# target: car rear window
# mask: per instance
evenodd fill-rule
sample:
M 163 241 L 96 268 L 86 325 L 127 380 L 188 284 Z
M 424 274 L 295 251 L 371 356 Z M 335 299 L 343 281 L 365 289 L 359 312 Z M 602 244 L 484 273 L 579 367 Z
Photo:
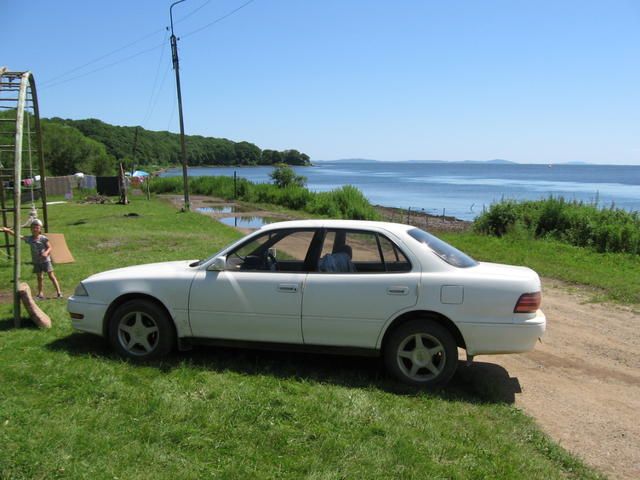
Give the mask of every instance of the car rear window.
M 475 260 L 459 250 L 434 236 L 420 229 L 416 228 L 408 231 L 407 233 L 414 239 L 428 247 L 439 257 L 446 262 L 453 266 L 461 268 L 468 268 L 478 265 Z

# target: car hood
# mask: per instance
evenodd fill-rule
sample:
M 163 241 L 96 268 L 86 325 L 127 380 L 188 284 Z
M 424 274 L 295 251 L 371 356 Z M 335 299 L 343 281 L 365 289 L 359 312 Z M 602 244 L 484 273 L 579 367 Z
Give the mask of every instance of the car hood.
M 100 282 L 104 281 L 141 278 L 146 279 L 173 278 L 179 277 L 186 272 L 195 272 L 195 268 L 188 266 L 198 260 L 192 260 L 184 261 L 163 262 L 133 266 L 110 270 L 90 276 L 84 281 L 92 282 L 96 281 Z

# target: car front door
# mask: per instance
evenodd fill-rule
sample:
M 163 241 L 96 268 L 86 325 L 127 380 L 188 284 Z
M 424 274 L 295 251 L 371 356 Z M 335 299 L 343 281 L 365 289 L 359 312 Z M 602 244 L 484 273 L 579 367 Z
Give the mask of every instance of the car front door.
M 312 345 L 327 345 L 374 348 L 381 330 L 389 318 L 398 312 L 416 304 L 421 272 L 413 271 L 411 263 L 394 242 L 384 235 L 373 231 L 357 231 L 336 229 L 326 231 L 319 263 L 319 271 L 309 273 L 305 286 L 302 313 L 302 320 L 304 343 Z M 346 251 L 351 257 L 349 264 L 340 261 Z M 331 258 L 337 255 L 337 262 Z
M 303 288 L 307 274 L 305 260 L 315 232 L 311 230 L 282 230 L 267 232 L 241 245 L 227 255 L 225 271 L 202 271 L 197 274 L 191 288 L 189 304 L 189 316 L 193 335 L 197 337 L 239 340 L 289 343 L 302 343 L 301 320 L 301 311 Z

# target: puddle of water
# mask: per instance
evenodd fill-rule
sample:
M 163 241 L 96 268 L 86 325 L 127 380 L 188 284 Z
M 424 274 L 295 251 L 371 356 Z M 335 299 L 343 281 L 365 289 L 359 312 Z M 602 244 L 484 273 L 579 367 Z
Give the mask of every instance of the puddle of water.
M 227 217 L 219 219 L 219 221 L 227 225 L 236 227 L 245 228 L 259 228 L 267 224 L 282 221 L 282 219 L 274 217 L 254 217 L 238 216 L 236 217 Z
M 250 211 L 246 207 L 242 207 L 235 205 L 231 206 L 220 206 L 202 207 L 195 209 L 201 213 L 218 213 L 222 214 L 239 213 Z
M 214 206 L 212 207 L 202 207 L 195 209 L 199 212 L 204 213 L 222 213 L 226 214 L 230 213 L 234 213 L 233 207 L 229 206 Z

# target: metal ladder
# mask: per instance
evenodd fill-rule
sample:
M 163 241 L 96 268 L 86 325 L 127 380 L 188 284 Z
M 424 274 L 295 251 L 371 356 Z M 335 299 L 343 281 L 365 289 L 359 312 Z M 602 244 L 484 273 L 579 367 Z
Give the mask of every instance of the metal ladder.
M 5 233 L 0 235 L 0 248 L 13 262 L 14 324 L 18 328 L 21 322 L 20 311 L 20 300 L 18 294 L 21 270 L 21 243 L 19 239 L 21 234 L 22 210 L 30 210 L 38 197 L 40 201 L 40 216 L 44 226 L 44 232 L 48 231 L 48 220 L 45 183 L 45 170 L 41 126 L 35 81 L 31 72 L 13 72 L 4 67 L 0 67 L 0 209 L 3 225 L 10 226 L 16 234 L 15 238 Z M 28 200 L 29 205 L 23 205 L 23 198 Z

